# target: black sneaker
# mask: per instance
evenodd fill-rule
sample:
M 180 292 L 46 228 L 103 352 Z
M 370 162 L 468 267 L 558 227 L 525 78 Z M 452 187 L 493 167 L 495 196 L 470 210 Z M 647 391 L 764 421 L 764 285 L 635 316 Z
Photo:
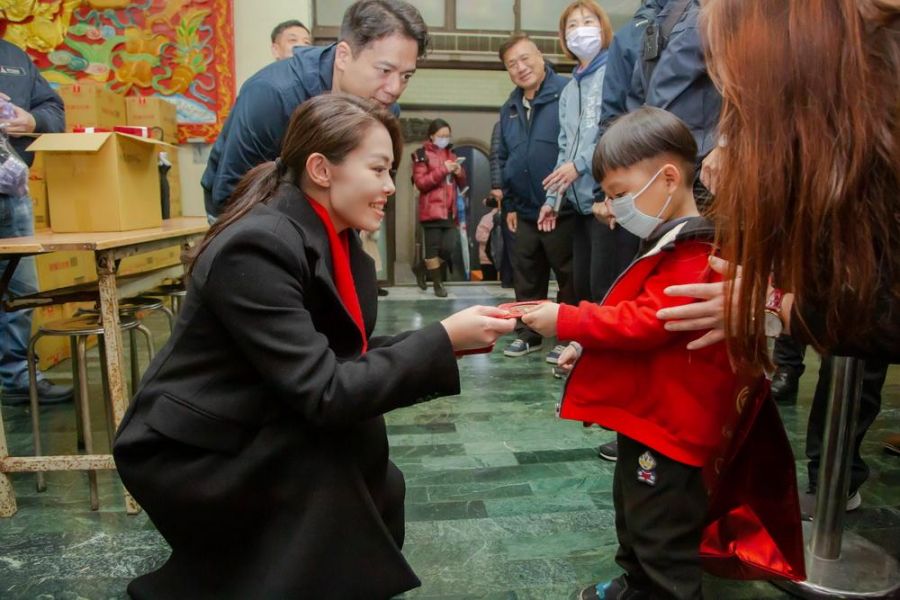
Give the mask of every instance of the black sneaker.
M 794 405 L 797 401 L 799 385 L 799 374 L 795 368 L 784 366 L 779 366 L 776 370 L 772 378 L 771 387 L 771 394 L 773 399 L 777 404 L 784 405 Z
M 598 456 L 603 459 L 612 462 L 617 462 L 617 441 L 613 441 L 608 443 L 598 446 L 597 451 Z
M 60 404 L 72 401 L 73 397 L 73 388 L 70 386 L 65 386 L 57 385 L 46 379 L 39 379 L 37 383 L 38 393 L 38 401 L 40 405 L 49 405 Z M 20 406 L 29 403 L 30 398 L 28 386 L 23 388 L 15 388 L 5 389 L 0 392 L 0 396 L 4 405 L 11 406 Z
M 805 493 L 800 494 L 800 499 L 801 519 L 808 521 L 814 520 L 816 506 L 817 496 L 816 492 L 808 489 Z M 851 512 L 857 510 L 861 505 L 861 495 L 858 489 L 848 494 L 847 504 L 845 508 L 846 512 Z
M 533 344 L 521 339 L 516 339 L 508 345 L 504 351 L 504 355 L 508 357 L 518 357 L 526 355 L 533 352 L 540 351 L 542 345 L 541 343 Z

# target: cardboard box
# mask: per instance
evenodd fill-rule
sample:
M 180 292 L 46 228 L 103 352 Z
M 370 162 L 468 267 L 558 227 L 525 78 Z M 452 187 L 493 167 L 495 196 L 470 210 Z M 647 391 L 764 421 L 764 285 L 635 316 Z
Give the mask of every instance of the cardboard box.
M 176 106 L 171 102 L 159 97 L 132 96 L 126 98 L 126 125 L 144 126 L 152 128 L 157 127 L 161 129 L 163 136 L 162 140 L 173 145 L 178 142 L 177 111 Z M 154 131 L 152 137 L 159 137 Z
M 89 251 L 67 251 L 36 255 L 35 260 L 39 291 L 46 291 L 92 282 L 97 280 L 96 270 L 93 253 Z
M 33 163 L 29 170 L 29 194 L 32 200 L 34 221 L 34 229 L 37 231 L 49 228 L 49 211 L 47 203 L 46 183 L 43 156 L 36 155 Z
M 123 276 L 151 271 L 165 267 L 176 265 L 181 263 L 181 245 L 175 245 L 173 246 L 124 258 L 119 265 L 118 275 Z
M 72 133 L 68 134 L 44 134 L 27 149 L 44 154 L 51 225 L 54 232 L 121 231 L 157 227 L 161 225 L 160 191 L 158 165 L 158 152 L 163 149 L 172 152 L 173 147 L 156 140 L 116 133 Z
M 29 192 L 33 206 L 33 225 L 35 231 L 46 230 L 50 228 L 48 200 L 45 181 L 29 181 Z
M 123 96 L 107 91 L 101 85 L 86 83 L 59 86 L 57 91 L 65 103 L 65 114 L 66 130 L 71 131 L 76 127 L 112 127 L 126 124 L 126 104 Z
M 70 357 L 70 338 L 63 336 L 47 336 L 38 341 L 36 345 L 36 352 L 38 356 L 38 365 L 40 370 L 45 370 Z M 65 305 L 53 305 L 34 309 L 32 316 L 32 336 L 36 333 L 42 324 L 67 318 Z

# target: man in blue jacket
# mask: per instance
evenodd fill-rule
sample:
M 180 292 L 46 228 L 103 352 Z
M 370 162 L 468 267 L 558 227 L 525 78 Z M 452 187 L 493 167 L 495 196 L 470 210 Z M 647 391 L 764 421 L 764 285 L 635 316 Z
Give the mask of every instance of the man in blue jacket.
M 550 271 L 552 267 L 559 285 L 559 301 L 572 304 L 575 299 L 572 276 L 572 237 L 574 229 L 574 211 L 568 203 L 560 209 L 555 228 L 551 231 L 539 231 L 537 222 L 540 210 L 546 200 L 543 181 L 555 168 L 558 156 L 559 116 L 559 97 L 568 80 L 558 74 L 546 63 L 539 49 L 525 34 L 516 34 L 501 46 L 499 55 L 516 87 L 500 110 L 500 139 L 498 157 L 503 167 L 502 173 L 504 205 L 508 206 L 507 221 L 509 230 L 517 234 L 513 262 L 516 297 L 518 301 L 547 299 Z M 504 351 L 505 356 L 518 357 L 541 349 L 542 337 L 519 321 L 517 325 L 517 338 Z M 558 345 L 546 358 L 554 364 L 562 347 Z
M 338 43 L 323 47 L 297 47 L 291 59 L 278 61 L 260 70 L 243 85 L 232 111 L 211 151 L 207 167 L 201 180 L 207 213 L 212 219 L 219 216 L 238 181 L 251 169 L 278 156 L 283 135 L 294 109 L 307 99 L 330 91 L 347 93 L 372 100 L 399 113 L 396 103 L 415 71 L 417 59 L 424 56 L 427 43 L 427 28 L 418 10 L 406 2 L 399 0 L 362 0 L 350 6 L 344 14 Z
M 24 149 L 34 141 L 28 134 L 60 132 L 64 130 L 64 106 L 62 100 L 50 87 L 25 52 L 7 41 L 0 40 L 0 98 L 12 104 L 14 115 L 11 119 L 0 121 L 0 126 L 9 135 L 12 147 L 29 167 L 33 161 L 33 154 Z M 27 347 L 30 341 L 32 317 L 31 310 L 22 310 L 9 313 L 0 312 L 0 396 L 5 405 L 26 404 L 29 399 L 29 387 L 27 367 Z M 11 196 L 0 193 L 0 238 L 33 235 L 33 208 L 30 196 Z M 33 256 L 21 259 L 9 283 L 8 292 L 17 296 L 37 293 L 37 278 Z M 71 401 L 73 388 L 53 384 L 39 372 L 38 377 L 38 396 L 40 404 L 52 404 Z M 6 261 L 0 263 L 0 273 L 6 268 Z

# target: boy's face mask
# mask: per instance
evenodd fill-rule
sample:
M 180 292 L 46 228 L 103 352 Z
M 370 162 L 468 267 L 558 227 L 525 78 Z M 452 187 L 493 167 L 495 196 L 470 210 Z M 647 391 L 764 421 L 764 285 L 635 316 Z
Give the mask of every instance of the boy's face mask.
M 611 209 L 616 220 L 624 229 L 644 240 L 648 239 L 663 222 L 661 218 L 671 201 L 671 193 L 667 198 L 664 204 L 655 217 L 642 212 L 635 206 L 635 199 L 647 190 L 665 168 L 663 166 L 636 194 L 626 194 L 611 201 Z

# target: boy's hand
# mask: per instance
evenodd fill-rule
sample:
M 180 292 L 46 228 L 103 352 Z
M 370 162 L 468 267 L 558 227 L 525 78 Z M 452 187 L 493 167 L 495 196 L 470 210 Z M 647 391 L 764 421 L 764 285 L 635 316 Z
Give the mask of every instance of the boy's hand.
M 525 314 L 521 317 L 522 321 L 529 327 L 543 336 L 551 337 L 556 335 L 558 314 L 560 304 L 548 302 L 542 304 Z
M 557 362 L 557 366 L 568 373 L 572 370 L 580 355 L 575 345 L 569 344 L 560 354 Z

